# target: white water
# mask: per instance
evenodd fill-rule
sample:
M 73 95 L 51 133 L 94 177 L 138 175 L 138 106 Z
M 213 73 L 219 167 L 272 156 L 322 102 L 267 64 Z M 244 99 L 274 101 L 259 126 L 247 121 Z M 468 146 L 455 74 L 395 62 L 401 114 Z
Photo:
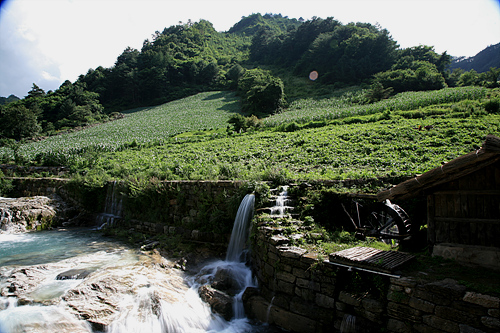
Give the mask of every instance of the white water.
M 27 305 L 20 305 L 17 298 L 7 293 L 0 297 L 0 333 L 35 332 L 72 332 L 97 332 L 87 321 L 80 319 L 75 312 L 88 310 L 92 307 L 101 306 L 105 312 L 107 304 L 117 304 L 117 310 L 104 329 L 110 333 L 200 332 L 221 333 L 266 332 L 268 327 L 251 323 L 245 316 L 241 298 L 247 286 L 256 286 L 255 280 L 242 258 L 246 248 L 255 197 L 248 194 L 240 205 L 234 225 L 226 260 L 214 262 L 202 268 L 196 277 L 186 277 L 181 270 L 165 269 L 151 258 L 103 238 L 94 231 L 55 231 L 13 235 L 0 234 L 0 292 L 7 291 L 9 275 L 21 266 L 39 273 L 38 282 L 22 297 L 33 302 Z M 233 279 L 235 293 L 233 305 L 233 319 L 227 322 L 219 315 L 212 313 L 209 306 L 201 300 L 198 294 L 199 281 L 212 282 L 217 271 L 226 270 Z M 80 304 L 70 306 L 71 298 L 63 298 L 73 294 L 85 296 L 87 292 L 100 288 L 101 282 L 118 281 L 113 292 L 101 296 L 110 298 L 101 301 L 91 298 Z M 89 269 L 90 274 L 85 280 L 55 280 L 57 275 L 70 269 Z
M 108 186 L 107 194 L 105 202 L 105 207 L 104 212 L 98 215 L 96 220 L 98 229 L 101 229 L 107 227 L 114 227 L 117 221 L 122 218 L 123 206 L 123 197 L 118 192 L 117 186 L 117 182 L 115 180 L 110 187 Z
M 242 260 L 241 255 L 243 254 L 247 244 L 250 230 L 250 225 L 249 223 L 253 215 L 253 211 L 255 199 L 255 196 L 252 194 L 247 194 L 242 201 L 239 207 L 235 220 L 226 256 L 226 261 L 235 262 L 239 262 Z
M 343 318 L 343 320 L 341 324 L 340 331 L 342 333 L 346 333 L 355 332 L 357 331 L 356 326 L 356 316 L 348 314 L 345 314 Z
M 281 191 L 277 197 L 276 200 L 275 206 L 271 207 L 271 215 L 280 216 L 280 217 L 284 216 L 286 211 L 288 207 L 286 205 L 288 200 L 288 196 L 287 189 L 288 191 L 288 186 L 283 186 Z

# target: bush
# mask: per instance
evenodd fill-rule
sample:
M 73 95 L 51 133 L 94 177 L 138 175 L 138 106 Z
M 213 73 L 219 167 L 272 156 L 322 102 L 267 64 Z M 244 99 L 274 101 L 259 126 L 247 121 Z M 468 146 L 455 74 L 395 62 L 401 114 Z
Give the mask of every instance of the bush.
M 498 98 L 494 99 L 491 99 L 487 101 L 483 104 L 484 109 L 489 113 L 498 113 L 500 110 L 500 99 Z
M 252 113 L 270 113 L 285 106 L 284 84 L 281 79 L 277 77 L 273 77 L 269 72 L 258 68 L 251 70 L 247 70 L 242 76 L 238 82 L 238 90 L 242 97 L 242 107 L 245 112 Z
M 8 196 L 13 189 L 14 187 L 12 183 L 12 180 L 3 178 L 5 177 L 2 171 L 0 171 L 0 196 Z
M 233 127 L 234 131 L 239 132 L 245 132 L 249 129 L 256 129 L 262 127 L 262 120 L 258 119 L 255 115 L 253 115 L 249 117 L 245 117 L 239 114 L 234 114 L 228 121 L 228 123 L 233 125 Z

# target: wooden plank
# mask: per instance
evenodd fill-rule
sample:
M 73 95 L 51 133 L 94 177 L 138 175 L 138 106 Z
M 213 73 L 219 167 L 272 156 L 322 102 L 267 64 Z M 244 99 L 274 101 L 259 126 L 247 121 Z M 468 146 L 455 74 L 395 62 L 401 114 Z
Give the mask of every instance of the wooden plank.
M 460 195 L 455 193 L 456 194 L 451 195 L 447 195 L 453 203 L 453 209 L 450 209 L 449 213 L 446 215 L 452 217 L 456 217 L 461 216 L 462 204 Z
M 437 195 L 455 194 L 476 195 L 500 195 L 500 190 L 450 190 L 443 190 L 441 191 L 437 191 L 433 193 Z
M 468 207 L 469 209 L 469 213 L 467 217 L 471 218 L 476 217 L 477 217 L 477 210 L 476 205 L 477 199 L 477 195 L 472 195 L 468 194 L 466 195 L 465 195 L 467 202 Z
M 330 254 L 329 258 L 330 262 L 334 262 L 351 266 L 356 267 L 364 268 L 387 273 L 390 273 L 408 261 L 414 258 L 414 256 L 400 252 L 390 251 L 384 251 L 366 247 L 355 247 L 357 248 L 352 248 Z

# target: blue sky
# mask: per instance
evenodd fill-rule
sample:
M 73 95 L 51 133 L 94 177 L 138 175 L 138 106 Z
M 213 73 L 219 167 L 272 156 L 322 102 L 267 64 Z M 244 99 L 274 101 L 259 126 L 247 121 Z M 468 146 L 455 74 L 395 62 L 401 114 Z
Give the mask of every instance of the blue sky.
M 486 47 L 500 42 L 500 0 L 273 0 L 45 0 L 7 0 L 2 2 L 0 9 L 0 96 L 14 95 L 24 98 L 34 82 L 46 91 L 57 89 L 64 80 L 75 81 L 79 75 L 99 66 L 109 67 L 113 65 L 118 55 L 129 46 L 140 50 L 144 40 L 149 39 L 154 32 L 178 23 L 203 19 L 210 21 L 218 31 L 226 31 L 243 17 L 255 13 L 280 13 L 291 18 L 333 17 L 343 23 L 356 22 L 377 23 L 388 30 L 401 47 L 432 45 L 438 53 L 446 51 L 452 56 L 473 56 Z

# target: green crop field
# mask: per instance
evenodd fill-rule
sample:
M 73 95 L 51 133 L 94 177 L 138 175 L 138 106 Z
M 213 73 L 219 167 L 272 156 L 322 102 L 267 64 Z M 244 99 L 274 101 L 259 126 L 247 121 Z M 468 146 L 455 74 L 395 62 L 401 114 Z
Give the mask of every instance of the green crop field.
M 240 112 L 240 106 L 239 99 L 232 92 L 205 92 L 183 99 L 157 106 L 126 111 L 123 118 L 83 130 L 50 137 L 44 140 L 27 144 L 20 147 L 17 153 L 21 161 L 53 160 L 53 164 L 66 159 L 74 155 L 79 155 L 87 151 L 111 151 L 120 150 L 127 146 L 157 145 L 180 133 L 191 131 L 201 131 L 226 127 L 228 119 L 232 114 Z M 7 148 L 0 148 L 0 160 L 7 161 L 14 158 L 14 150 Z
M 364 124 L 332 125 L 288 133 L 267 131 L 190 143 L 171 143 L 156 147 L 138 150 L 129 150 L 104 154 L 92 164 L 92 169 L 107 173 L 110 177 L 119 179 L 139 175 L 145 178 L 155 177 L 162 179 L 260 179 L 274 180 L 281 178 L 290 180 L 299 179 L 303 180 L 359 178 L 382 176 L 410 175 L 424 172 L 456 157 L 474 150 L 487 133 L 500 134 L 500 115 L 486 115 L 479 118 L 457 119 L 436 119 L 432 121 L 433 129 L 420 131 L 416 128 L 423 123 L 421 119 L 396 118 Z
M 431 105 L 455 102 L 467 99 L 475 100 L 484 97 L 487 92 L 487 88 L 477 87 L 460 87 L 458 88 L 448 88 L 435 91 L 408 92 L 400 93 L 392 98 L 375 103 L 366 105 L 353 105 L 353 102 L 359 98 L 359 94 L 349 92 L 342 96 L 329 99 L 303 99 L 293 102 L 287 111 L 270 117 L 265 120 L 265 124 L 270 127 L 277 126 L 294 121 L 300 123 L 323 120 L 329 120 L 352 116 L 374 114 L 379 112 L 400 110 L 402 111 L 413 110 Z
M 188 98 L 154 107 L 127 111 L 123 119 L 78 131 L 23 145 L 14 150 L 5 148 L 0 153 L 3 161 L 16 159 L 28 164 L 67 165 L 75 176 L 103 179 L 231 179 L 254 180 L 302 180 L 359 178 L 389 176 L 408 176 L 426 171 L 454 158 L 478 148 L 487 134 L 500 135 L 500 113 L 486 110 L 485 105 L 499 91 L 482 88 L 466 87 L 427 92 L 404 93 L 387 100 L 367 105 L 352 105 L 353 95 L 321 100 L 303 100 L 292 103 L 290 110 L 264 119 L 266 126 L 258 132 L 226 134 L 227 121 L 231 115 L 240 111 L 239 101 L 234 93 L 222 92 L 202 93 Z M 311 120 L 322 121 L 320 127 L 306 125 Z M 289 129 L 282 124 L 301 123 Z

